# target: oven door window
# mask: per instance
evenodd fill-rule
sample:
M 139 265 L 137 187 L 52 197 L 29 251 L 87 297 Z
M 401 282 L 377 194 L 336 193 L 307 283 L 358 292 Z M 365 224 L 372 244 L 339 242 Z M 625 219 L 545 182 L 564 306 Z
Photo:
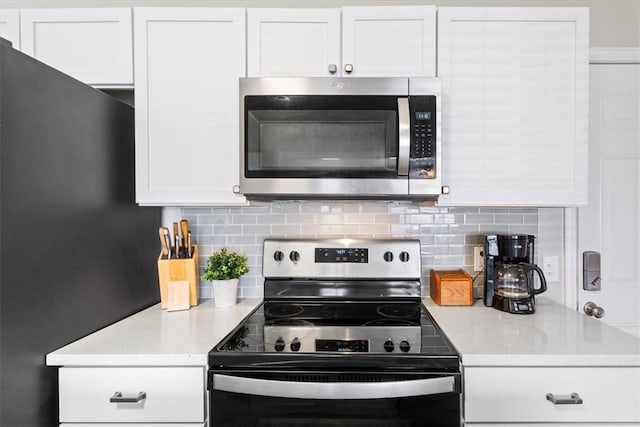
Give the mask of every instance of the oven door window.
M 397 97 L 387 96 L 246 96 L 245 101 L 245 173 L 248 178 L 361 178 L 385 178 L 397 176 L 398 147 L 398 128 Z
M 219 390 L 215 386 L 210 395 L 211 402 L 210 413 L 211 425 L 240 426 L 339 426 L 343 427 L 356 426 L 451 426 L 460 425 L 460 391 L 442 391 L 430 385 L 429 380 L 447 384 L 447 377 L 453 380 L 451 376 L 428 377 L 412 376 L 399 381 L 406 381 L 406 388 L 398 384 L 398 379 L 389 374 L 388 381 L 377 374 L 366 374 L 366 383 L 363 374 L 330 374 L 320 373 L 293 375 L 302 384 L 295 396 L 288 396 L 287 387 L 292 384 L 292 374 L 272 374 L 260 375 L 263 381 L 254 384 L 250 382 L 235 391 Z M 412 387 L 424 380 L 424 393 L 414 393 Z M 321 398 L 311 398 L 315 388 L 316 383 Z M 409 394 L 406 396 L 384 397 L 387 392 L 391 394 Z M 371 386 L 372 392 L 367 391 L 367 386 Z M 228 388 L 222 383 L 220 388 Z

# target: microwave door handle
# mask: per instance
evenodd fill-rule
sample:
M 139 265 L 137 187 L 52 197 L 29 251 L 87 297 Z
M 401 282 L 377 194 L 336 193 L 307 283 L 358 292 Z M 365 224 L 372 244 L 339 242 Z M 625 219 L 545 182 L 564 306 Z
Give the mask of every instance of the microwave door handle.
M 397 167 L 399 176 L 407 176 L 409 172 L 410 146 L 410 115 L 408 98 L 398 98 L 398 147 L 398 165 Z
M 326 383 L 281 381 L 232 376 L 220 374 L 213 374 L 213 390 L 253 395 L 286 398 L 319 399 L 341 400 L 346 399 L 379 399 L 398 398 L 455 392 L 455 378 L 451 376 L 403 381 L 354 383 L 348 382 L 332 382 Z

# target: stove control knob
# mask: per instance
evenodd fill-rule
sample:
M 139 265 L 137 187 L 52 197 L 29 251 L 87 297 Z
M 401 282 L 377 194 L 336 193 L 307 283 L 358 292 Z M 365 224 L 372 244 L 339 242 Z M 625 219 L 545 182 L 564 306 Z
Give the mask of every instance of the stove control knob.
M 278 352 L 282 352 L 285 348 L 285 343 L 282 337 L 280 337 L 276 340 L 275 345 L 275 350 Z
M 386 252 L 385 252 L 383 256 L 384 260 L 384 261 L 388 262 L 392 262 L 394 257 L 392 252 L 388 251 Z
M 284 259 L 284 255 L 283 252 L 278 250 L 277 252 L 276 250 L 273 256 L 273 257 L 275 261 L 280 262 Z
M 386 340 L 383 346 L 385 351 L 388 352 L 393 352 L 395 347 L 393 341 L 389 340 Z
M 289 255 L 290 260 L 294 262 L 298 262 L 300 258 L 300 255 L 298 251 L 291 251 Z
M 409 253 L 405 251 L 404 251 L 400 253 L 399 257 L 402 262 L 408 262 L 410 258 Z
M 405 340 L 402 340 L 399 346 L 401 351 L 405 353 L 409 352 L 410 348 L 411 347 L 409 342 Z
M 298 352 L 299 351 L 301 347 L 301 343 L 298 338 L 294 338 L 290 345 L 291 351 L 296 352 Z

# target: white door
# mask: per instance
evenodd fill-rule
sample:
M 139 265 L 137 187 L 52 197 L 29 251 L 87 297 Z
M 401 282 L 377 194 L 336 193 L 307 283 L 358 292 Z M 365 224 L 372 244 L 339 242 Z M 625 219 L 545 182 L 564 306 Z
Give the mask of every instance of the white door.
M 592 64 L 590 68 L 590 88 L 589 205 L 578 209 L 578 249 L 579 280 L 578 289 L 578 309 L 582 311 L 585 303 L 592 302 L 605 310 L 602 321 L 640 336 L 640 64 Z M 583 274 L 582 255 L 583 251 L 598 251 L 601 255 L 601 291 L 585 291 L 582 286 Z
M 304 76 L 309 77 L 327 77 L 340 74 L 340 9 L 311 9 L 249 8 L 247 12 L 247 59 L 248 77 Z
M 239 78 L 245 76 L 245 10 L 240 8 L 135 8 L 134 13 L 135 57 L 136 180 L 136 201 L 141 204 L 170 206 L 201 205 L 231 205 L 246 204 L 244 197 L 234 194 L 233 187 L 239 183 Z
M 343 30 L 342 39 L 343 71 L 342 75 L 362 77 L 435 77 L 436 45 L 436 6 L 388 6 L 364 7 L 343 7 Z

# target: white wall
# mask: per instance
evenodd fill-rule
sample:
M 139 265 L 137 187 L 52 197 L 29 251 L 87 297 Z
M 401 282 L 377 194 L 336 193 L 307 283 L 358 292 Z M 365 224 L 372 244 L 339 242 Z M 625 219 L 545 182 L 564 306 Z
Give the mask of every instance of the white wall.
M 176 0 L 1 0 L 1 8 L 42 7 L 107 7 L 122 6 L 126 7 L 139 6 L 210 6 L 233 7 L 340 7 L 346 5 L 371 5 L 434 4 L 438 6 L 518 6 L 589 7 L 591 12 L 590 26 L 591 30 L 591 47 L 640 47 L 640 0 L 477 0 L 330 0 Z

